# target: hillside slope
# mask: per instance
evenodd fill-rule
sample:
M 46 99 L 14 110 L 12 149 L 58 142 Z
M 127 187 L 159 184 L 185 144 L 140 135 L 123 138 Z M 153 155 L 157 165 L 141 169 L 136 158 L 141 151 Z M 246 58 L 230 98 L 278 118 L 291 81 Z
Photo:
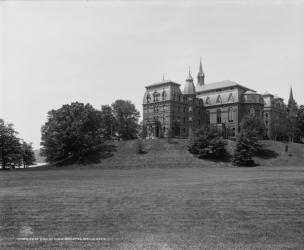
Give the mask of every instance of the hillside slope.
M 137 140 L 129 141 L 121 141 L 115 143 L 116 151 L 112 157 L 103 160 L 101 164 L 104 167 L 183 167 L 187 166 L 191 167 L 195 166 L 199 167 L 202 166 L 229 165 L 229 163 L 221 163 L 209 161 L 198 159 L 190 154 L 187 150 L 187 139 L 173 139 L 170 144 L 166 139 L 158 139 L 154 140 L 143 140 L 143 145 L 146 152 L 145 154 L 136 154 L 137 144 Z

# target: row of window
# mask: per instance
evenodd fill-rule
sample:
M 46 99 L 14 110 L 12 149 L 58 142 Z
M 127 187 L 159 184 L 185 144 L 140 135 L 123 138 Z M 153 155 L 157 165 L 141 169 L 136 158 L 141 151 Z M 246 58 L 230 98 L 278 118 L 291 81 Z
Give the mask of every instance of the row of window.
M 218 95 L 216 100 L 216 104 L 221 104 L 222 102 L 222 100 L 221 95 Z M 234 99 L 232 93 L 230 93 L 228 97 L 228 102 L 234 102 Z M 211 105 L 211 101 L 209 95 L 206 99 L 205 104 L 207 105 Z

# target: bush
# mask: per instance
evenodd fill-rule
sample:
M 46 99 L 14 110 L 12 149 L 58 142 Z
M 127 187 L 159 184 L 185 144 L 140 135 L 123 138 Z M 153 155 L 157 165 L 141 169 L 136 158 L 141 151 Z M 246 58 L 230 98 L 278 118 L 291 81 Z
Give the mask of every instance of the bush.
M 137 140 L 136 149 L 136 153 L 139 154 L 145 154 L 146 152 L 145 150 L 144 152 L 144 147 L 141 139 L 139 139 Z
M 225 150 L 226 143 L 223 139 L 223 137 L 219 135 L 218 131 L 209 127 L 206 127 L 202 129 L 194 132 L 192 137 L 189 142 L 188 147 L 188 151 L 193 154 L 198 156 L 199 158 L 212 159 L 224 159 L 227 155 L 226 148 Z
M 248 135 L 244 133 L 242 133 L 237 137 L 237 141 L 235 150 L 232 161 L 233 165 L 240 166 L 254 166 L 255 164 L 252 158 L 255 152 L 255 150 L 253 146 L 254 145 L 254 141 Z

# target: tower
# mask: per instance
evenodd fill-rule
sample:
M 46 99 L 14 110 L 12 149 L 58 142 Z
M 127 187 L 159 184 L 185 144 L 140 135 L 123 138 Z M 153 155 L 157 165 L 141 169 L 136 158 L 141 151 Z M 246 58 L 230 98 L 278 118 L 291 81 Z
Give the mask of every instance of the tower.
M 188 128 L 188 136 L 191 136 L 193 132 L 193 128 L 196 124 L 196 116 L 195 118 L 196 110 L 196 92 L 192 77 L 190 72 L 190 68 L 189 67 L 189 71 L 185 84 L 183 94 L 186 99 L 188 108 L 187 112 L 188 116 L 188 122 L 187 120 Z
M 205 75 L 203 71 L 201 59 L 200 60 L 199 71 L 197 77 L 198 82 L 197 85 L 199 86 L 201 86 L 205 85 L 204 79 L 205 77 Z

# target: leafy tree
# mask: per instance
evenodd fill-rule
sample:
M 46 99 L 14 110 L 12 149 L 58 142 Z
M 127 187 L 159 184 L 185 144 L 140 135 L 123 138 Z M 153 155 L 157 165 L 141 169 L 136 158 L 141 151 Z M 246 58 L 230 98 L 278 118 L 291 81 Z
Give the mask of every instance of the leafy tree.
M 304 133 L 304 105 L 301 105 L 297 111 L 297 126 L 298 136 L 303 140 L 301 140 L 303 143 Z
M 35 160 L 35 155 L 31 144 L 24 142 L 23 141 L 21 148 L 22 155 L 22 159 L 24 167 L 28 167 L 30 165 L 34 164 Z
M 103 105 L 101 108 L 101 118 L 102 122 L 101 124 L 103 132 L 104 138 L 107 139 L 111 139 L 116 133 L 116 129 L 117 125 L 116 120 L 114 116 L 112 107 L 108 105 Z
M 283 140 L 287 138 L 288 138 L 288 122 L 286 116 L 286 114 L 282 114 L 280 115 L 275 115 L 271 117 L 271 129 L 273 136 L 273 137 L 269 139 L 279 140 Z
M 41 154 L 46 156 L 46 161 L 51 163 L 62 162 L 66 162 L 70 163 L 77 162 L 84 162 L 90 160 L 90 157 L 97 157 L 103 148 L 103 134 L 101 112 L 95 109 L 89 104 L 85 104 L 77 102 L 74 103 L 63 105 L 60 109 L 48 111 L 48 120 L 42 128 L 42 140 L 41 145 L 43 146 Z
M 260 118 L 254 115 L 250 115 L 244 117 L 241 122 L 241 130 L 245 130 L 249 132 L 250 130 L 253 136 L 254 135 L 259 139 L 265 139 L 267 136 L 266 131 L 266 127 L 264 123 L 263 119 Z
M 117 124 L 117 130 L 119 137 L 125 140 L 137 138 L 139 113 L 136 109 L 134 104 L 130 101 L 120 100 L 116 100 L 112 105 L 112 107 Z
M 199 130 L 195 131 L 194 131 L 193 135 L 189 142 L 188 147 L 189 152 L 193 154 L 198 156 L 199 158 L 216 159 L 224 159 L 227 155 L 227 153 L 225 147 L 226 143 L 223 139 L 223 138 L 214 127 L 207 126 Z
M 296 136 L 298 132 L 297 129 L 297 120 L 298 106 L 296 102 L 293 98 L 289 98 L 288 107 L 287 109 L 288 111 L 287 119 L 288 123 L 288 128 L 289 140 L 292 142 L 298 141 L 297 140 Z
M 18 134 L 14 129 L 12 124 L 7 123 L 2 119 L 0 119 L 0 157 L 2 164 L 3 169 L 7 164 L 8 163 L 15 163 L 19 161 L 20 157 L 20 153 L 21 151 L 19 138 L 17 138 L 17 134 Z

